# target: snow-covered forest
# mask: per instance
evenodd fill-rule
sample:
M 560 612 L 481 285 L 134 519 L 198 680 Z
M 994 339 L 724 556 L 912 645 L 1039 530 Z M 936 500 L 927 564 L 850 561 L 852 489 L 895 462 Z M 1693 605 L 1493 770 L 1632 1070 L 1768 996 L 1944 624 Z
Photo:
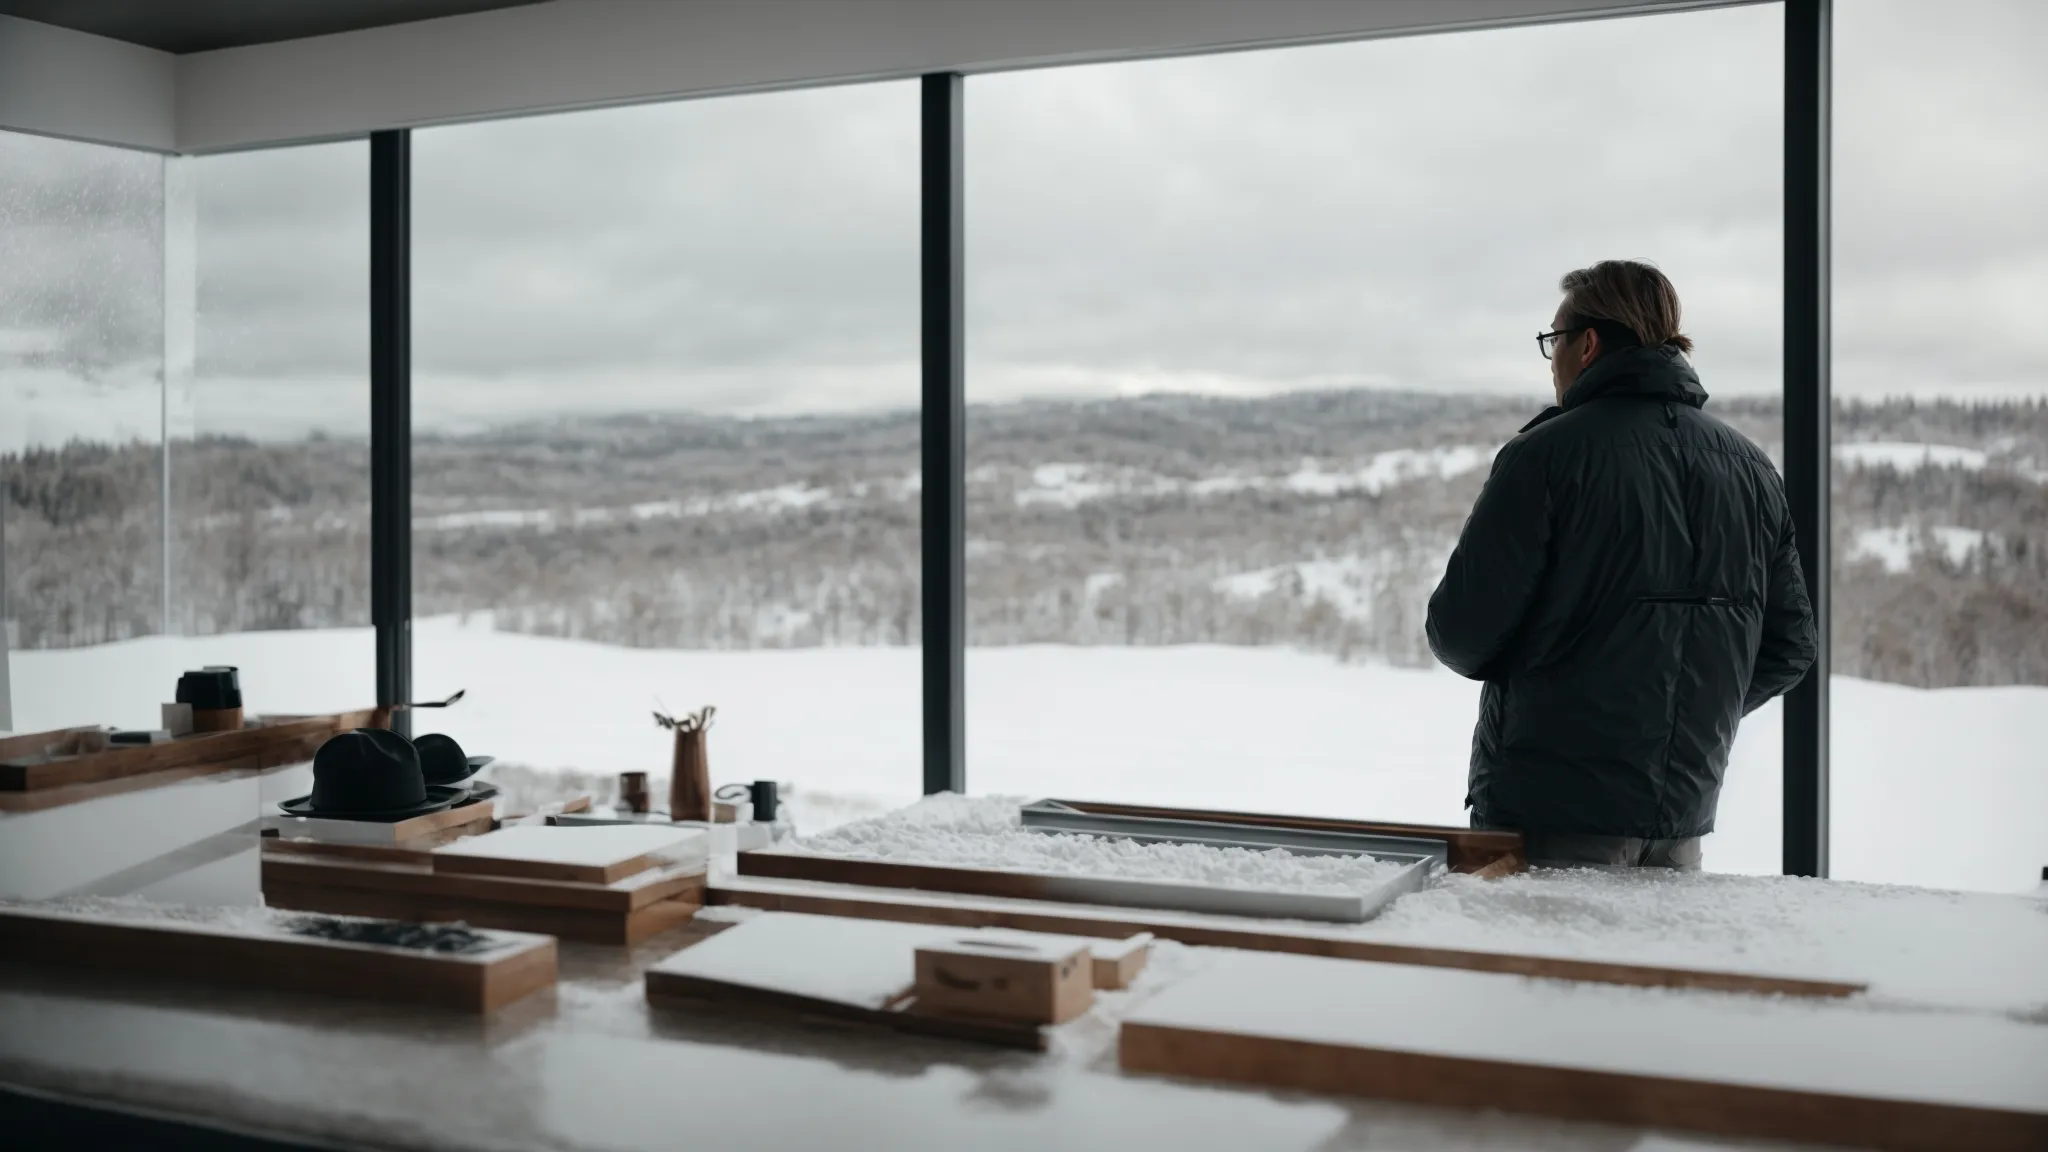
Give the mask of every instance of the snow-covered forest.
M 971 644 L 1282 645 L 1407 666 L 1427 662 L 1422 609 L 1495 449 L 1534 410 L 1523 400 L 1351 390 L 1232 400 L 1175 396 L 971 407 L 969 417 L 969 603 Z M 911 413 L 788 419 L 656 417 L 554 421 L 415 442 L 415 614 L 479 617 L 499 629 L 643 647 L 725 649 L 915 644 L 919 617 L 918 422 Z M 1924 687 L 2048 683 L 2048 403 L 1934 404 L 1895 401 L 1836 409 L 1834 667 L 1837 673 Z M 365 624 L 368 620 L 368 451 L 363 441 L 317 438 L 282 444 L 207 437 L 170 446 L 172 630 L 190 634 Z M 162 564 L 157 445 L 76 444 L 6 456 L 6 604 L 19 648 L 71 647 L 158 631 Z M 1745 398 L 1711 407 L 1778 455 L 1777 403 Z

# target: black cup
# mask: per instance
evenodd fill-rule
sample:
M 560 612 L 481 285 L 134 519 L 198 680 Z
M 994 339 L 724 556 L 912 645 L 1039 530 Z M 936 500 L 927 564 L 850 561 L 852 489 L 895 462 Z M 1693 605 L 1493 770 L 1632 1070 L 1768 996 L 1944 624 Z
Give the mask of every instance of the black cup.
M 777 782 L 772 780 L 757 780 L 751 785 L 752 817 L 755 821 L 770 822 L 775 819 L 778 806 L 778 789 Z
M 242 707 L 237 668 L 229 666 L 209 666 L 199 670 L 186 672 L 180 677 L 174 698 L 175 702 L 189 705 L 197 709 L 226 709 Z

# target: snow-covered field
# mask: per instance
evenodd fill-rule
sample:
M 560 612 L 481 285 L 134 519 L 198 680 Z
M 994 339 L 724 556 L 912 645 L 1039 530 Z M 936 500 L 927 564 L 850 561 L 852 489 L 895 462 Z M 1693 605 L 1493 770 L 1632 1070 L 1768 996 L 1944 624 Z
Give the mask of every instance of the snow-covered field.
M 1446 672 L 1350 663 L 1282 648 L 1038 646 L 971 650 L 967 663 L 970 791 L 1458 823 L 1477 686 Z M 914 799 L 921 779 L 919 653 L 905 648 L 821 648 L 740 652 L 633 649 L 499 632 L 443 618 L 418 621 L 414 638 L 416 688 L 423 699 L 467 688 L 462 704 L 427 721 L 476 752 L 547 769 L 666 772 L 671 740 L 649 713 L 717 704 L 710 754 L 716 783 L 774 777 L 829 803 L 802 809 L 857 814 Z M 1840 878 L 2002 891 L 2032 889 L 2048 854 L 2048 687 L 1921 690 L 1836 677 L 1833 687 L 1833 873 Z M 239 664 L 251 712 L 303 712 L 367 706 L 374 641 L 366 628 L 140 640 L 83 649 L 17 652 L 11 656 L 17 730 L 99 722 L 151 727 L 180 670 L 206 663 Z M 1779 719 L 1775 704 L 1751 717 L 1738 741 L 1706 863 L 1713 870 L 1774 874 L 1779 868 Z

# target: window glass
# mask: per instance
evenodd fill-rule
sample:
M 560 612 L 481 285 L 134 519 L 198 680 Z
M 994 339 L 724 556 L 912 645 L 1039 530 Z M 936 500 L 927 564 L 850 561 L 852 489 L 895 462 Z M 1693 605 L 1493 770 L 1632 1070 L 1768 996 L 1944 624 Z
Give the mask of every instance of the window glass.
M 467 690 L 460 706 L 417 720 L 503 762 L 492 770 L 503 786 L 611 795 L 620 771 L 648 771 L 663 806 L 673 738 L 650 715 L 717 707 L 708 750 L 715 783 L 771 779 L 791 784 L 805 828 L 917 794 L 920 756 L 918 624 L 917 87 L 906 82 L 653 105 L 424 130 L 413 135 L 415 685 L 424 697 Z
M 157 703 L 169 697 L 155 666 L 170 662 L 162 643 L 143 639 L 161 631 L 163 604 L 161 470 L 163 333 L 164 161 L 153 154 L 0 132 L 0 467 L 6 499 L 0 501 L 0 617 L 7 631 L 14 730 L 24 732 L 87 724 L 155 725 Z
M 2048 91 L 2036 48 L 2048 38 L 2048 8 L 2025 0 L 1978 0 L 1935 7 L 1898 0 L 1846 0 L 1834 9 L 1833 621 L 1831 873 L 1837 877 L 2009 891 L 2033 888 L 2048 862 L 2048 828 L 2037 817 L 2048 803 L 2048 332 L 2038 320 L 2048 301 L 2048 158 L 2041 141 Z M 1969 828 L 1968 840 L 1951 852 L 1913 848 L 1927 828 Z
M 1422 634 L 1426 603 L 1496 449 L 1550 400 L 1549 374 L 1532 338 L 1550 326 L 1562 273 L 1609 257 L 1653 259 L 1677 284 L 1713 411 L 1779 452 L 1782 9 L 1755 7 L 974 77 L 967 88 L 969 447 L 969 779 L 973 790 L 1459 824 L 1479 687 L 1435 665 Z M 1706 858 L 1710 868 L 1771 873 L 1780 869 L 1780 727 L 1775 704 L 1743 723 Z
M 192 158 L 173 174 L 173 212 L 190 196 L 194 237 L 189 266 L 174 247 L 168 264 L 173 294 L 188 290 L 193 300 L 190 377 L 180 370 L 175 315 L 170 380 L 173 623 L 191 662 L 238 665 L 247 709 L 258 712 L 328 712 L 368 707 L 375 702 L 374 638 L 369 626 L 368 147 L 358 141 Z

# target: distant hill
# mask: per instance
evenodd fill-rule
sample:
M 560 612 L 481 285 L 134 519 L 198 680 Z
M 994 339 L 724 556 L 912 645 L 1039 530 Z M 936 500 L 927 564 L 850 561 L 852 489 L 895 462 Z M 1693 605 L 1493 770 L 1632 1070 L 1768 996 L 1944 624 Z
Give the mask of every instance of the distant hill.
M 1425 601 L 1496 449 L 1537 407 L 1501 398 L 1353 391 L 1232 400 L 1175 396 L 976 407 L 969 414 L 969 632 L 971 644 L 1278 644 L 1409 665 L 1429 660 L 1420 630 Z M 915 413 L 749 420 L 682 417 L 559 420 L 415 443 L 415 612 L 487 614 L 497 628 L 647 647 L 715 648 L 916 643 L 919 633 L 918 427 Z M 1959 405 L 1898 402 L 1836 409 L 1836 671 L 1921 686 L 2048 682 L 2048 404 Z M 278 445 L 209 437 L 172 445 L 174 626 L 192 633 L 368 623 L 367 448 L 361 441 L 314 439 Z M 76 444 L 5 457 L 7 602 L 20 647 L 60 647 L 154 631 L 160 593 L 155 445 Z M 1778 404 L 1744 398 L 1709 407 L 1780 457 Z

